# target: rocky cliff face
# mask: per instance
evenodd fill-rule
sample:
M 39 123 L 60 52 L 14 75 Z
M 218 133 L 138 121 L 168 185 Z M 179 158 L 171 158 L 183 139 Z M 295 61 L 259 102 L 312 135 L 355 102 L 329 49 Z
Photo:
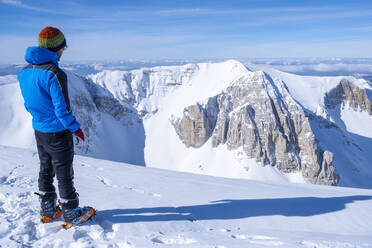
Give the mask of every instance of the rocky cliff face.
M 367 111 L 369 115 L 372 115 L 372 107 L 370 99 L 368 97 L 367 90 L 359 88 L 358 86 L 347 80 L 342 80 L 339 85 L 327 94 L 324 99 L 325 104 L 327 108 L 331 109 L 342 103 L 347 105 L 356 111 L 358 110 Z
M 205 102 L 186 107 L 183 112 L 183 116 L 178 118 L 174 117 L 172 123 L 179 137 L 187 147 L 199 148 L 209 140 L 214 147 L 226 144 L 230 150 L 242 147 L 248 157 L 254 158 L 263 165 L 275 166 L 280 170 L 287 173 L 301 171 L 303 176 L 313 183 L 335 185 L 340 181 L 333 164 L 334 157 L 332 153 L 321 148 L 311 129 L 309 122 L 302 107 L 292 98 L 283 82 L 279 81 L 275 82 L 267 75 L 261 72 L 257 72 L 242 76 L 230 85 L 224 92 L 210 98 Z
M 90 75 L 87 78 L 97 85 L 98 85 L 107 90 L 110 94 L 110 98 L 117 100 L 121 104 L 125 105 L 125 109 L 135 108 L 141 118 L 146 116 L 148 117 L 157 112 L 158 108 L 156 101 L 152 101 L 152 98 L 165 97 L 168 93 L 189 80 L 194 73 L 198 70 L 197 66 L 193 64 L 187 64 L 187 65 L 175 67 L 162 67 L 146 68 L 130 71 L 104 71 L 96 74 Z M 97 99 L 102 103 L 107 101 L 109 99 Z M 118 109 L 119 113 L 124 111 Z M 115 102 L 114 106 L 119 106 Z M 98 105 L 102 105 L 99 102 Z
M 85 142 L 81 142 L 76 139 L 75 142 L 76 151 L 83 154 L 91 154 L 98 157 L 102 157 L 107 156 L 108 152 L 113 151 L 107 159 L 122 161 L 128 157 L 123 155 L 125 153 L 110 139 L 106 139 L 106 135 L 111 135 L 110 132 L 116 132 L 115 137 L 125 138 L 131 140 L 125 133 L 128 130 L 137 130 L 138 126 L 142 125 L 142 121 L 136 109 L 125 99 L 120 101 L 115 97 L 106 89 L 94 83 L 89 80 L 72 73 L 68 73 L 70 93 L 70 99 L 74 115 L 80 123 L 85 135 Z M 125 150 L 134 150 L 139 148 L 134 145 Z M 138 164 L 143 164 L 140 159 L 133 161 Z M 118 126 L 122 132 L 118 134 Z M 137 134 L 139 137 L 141 134 Z M 133 154 L 135 151 L 131 151 Z

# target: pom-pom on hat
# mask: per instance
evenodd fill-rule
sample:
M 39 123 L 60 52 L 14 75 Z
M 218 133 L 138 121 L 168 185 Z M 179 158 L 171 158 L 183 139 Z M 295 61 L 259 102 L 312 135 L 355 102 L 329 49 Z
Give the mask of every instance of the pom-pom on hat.
M 41 31 L 38 37 L 38 43 L 40 47 L 43 47 L 48 49 L 54 52 L 58 51 L 66 46 L 66 42 L 64 34 L 58 29 L 53 27 L 48 26 L 41 30 Z

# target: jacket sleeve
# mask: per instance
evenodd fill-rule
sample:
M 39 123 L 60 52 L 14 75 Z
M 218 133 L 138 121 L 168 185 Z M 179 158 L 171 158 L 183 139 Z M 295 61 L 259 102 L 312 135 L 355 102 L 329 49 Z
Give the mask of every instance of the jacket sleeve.
M 55 73 L 50 80 L 50 95 L 55 109 L 55 113 L 58 118 L 65 128 L 73 132 L 77 131 L 81 127 L 72 113 L 69 102 L 67 84 L 67 78 L 64 74 L 64 77 L 59 77 Z

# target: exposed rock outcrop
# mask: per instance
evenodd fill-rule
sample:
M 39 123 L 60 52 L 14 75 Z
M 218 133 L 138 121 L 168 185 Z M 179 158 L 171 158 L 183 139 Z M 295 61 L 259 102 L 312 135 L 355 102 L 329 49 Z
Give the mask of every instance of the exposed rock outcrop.
M 125 118 L 128 113 L 132 113 L 129 109 L 122 105 L 119 101 L 112 97 L 104 96 L 95 96 L 93 100 L 98 110 L 105 113 L 109 114 L 115 118 L 116 120 L 120 120 Z
M 185 108 L 182 117 L 173 119 L 173 125 L 180 138 L 186 146 L 198 148 L 204 144 L 210 139 L 214 147 L 225 143 L 230 150 L 242 147 L 248 157 L 254 158 L 263 165 L 275 166 L 285 173 L 301 171 L 303 176 L 313 183 L 332 185 L 336 185 L 340 179 L 333 165 L 334 158 L 332 153 L 321 148 L 311 129 L 308 118 L 300 105 L 296 103 L 289 93 L 284 83 L 280 81 L 275 82 L 267 75 L 261 72 L 255 72 L 243 76 L 234 82 L 223 92 L 216 96 L 209 98 L 205 104 L 200 103 Z
M 193 105 L 188 107 L 184 109 L 184 118 L 174 120 L 174 126 L 176 129 L 176 131 L 187 147 L 193 147 L 197 148 L 203 145 L 208 139 L 211 135 L 215 126 L 216 122 L 218 106 L 217 104 L 216 97 L 209 99 L 205 108 L 200 104 Z
M 368 96 L 366 89 L 362 89 L 353 83 L 347 80 L 341 80 L 340 84 L 326 95 L 324 99 L 325 105 L 327 108 L 331 109 L 342 103 L 347 105 L 356 111 L 358 110 L 367 111 L 372 116 L 372 107 L 371 102 Z

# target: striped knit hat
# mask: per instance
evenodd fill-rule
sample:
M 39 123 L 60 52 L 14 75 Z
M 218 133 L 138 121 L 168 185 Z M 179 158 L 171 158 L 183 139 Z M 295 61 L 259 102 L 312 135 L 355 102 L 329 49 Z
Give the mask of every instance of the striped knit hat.
M 38 43 L 40 47 L 43 47 L 48 49 L 54 52 L 58 51 L 66 46 L 66 42 L 65 38 L 63 34 L 59 29 L 52 27 L 48 26 L 43 29 L 40 33 L 38 37 Z

